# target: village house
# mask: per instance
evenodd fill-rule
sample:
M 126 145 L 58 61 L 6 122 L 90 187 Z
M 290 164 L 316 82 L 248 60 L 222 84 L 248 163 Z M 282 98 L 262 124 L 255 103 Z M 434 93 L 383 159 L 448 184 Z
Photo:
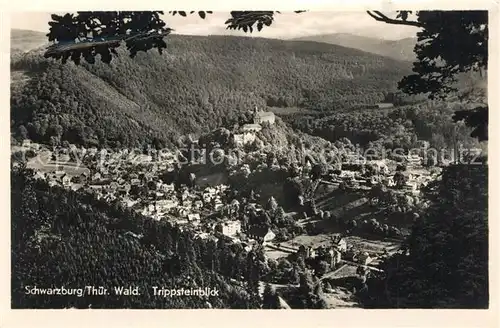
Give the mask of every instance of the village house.
M 147 181 L 151 181 L 155 176 L 154 172 L 149 171 L 145 173 L 144 174 L 144 179 Z
M 80 175 L 80 176 L 82 180 L 82 181 L 86 181 L 91 175 L 89 170 L 87 169 L 88 170 L 84 170 Z
M 258 132 L 262 130 L 262 126 L 259 124 L 244 124 L 242 128 L 242 132 L 245 134 L 246 133 L 253 133 Z
M 380 179 L 381 180 L 379 176 L 371 176 L 369 180 L 368 180 L 371 185 L 375 185 L 380 183 Z
M 160 213 L 155 212 L 155 213 L 150 216 L 154 219 L 154 220 L 159 221 L 163 218 L 163 215 Z
M 390 172 L 386 162 L 383 160 L 372 160 L 367 162 L 369 163 L 367 164 L 371 164 L 376 166 L 380 174 L 389 174 Z
M 71 177 L 67 175 L 63 175 L 61 181 L 63 186 L 67 186 L 71 185 Z
M 339 250 L 335 249 L 331 249 L 329 253 L 331 257 L 331 260 L 330 265 L 332 268 L 337 266 L 340 262 L 342 258 L 342 254 Z
M 400 172 L 407 178 L 407 181 L 413 181 L 415 179 L 415 175 L 410 171 L 402 171 L 404 172 Z
M 346 155 L 346 159 L 344 163 L 343 161 L 343 164 L 357 165 L 361 165 L 365 163 L 366 163 L 366 159 L 360 154 L 356 153 L 353 152 Z
M 102 180 L 102 174 L 99 172 L 97 172 L 93 174 L 91 179 L 93 182 Z
M 187 218 L 187 215 L 191 212 L 187 208 L 179 206 L 180 207 L 175 208 L 175 211 L 178 216 L 183 218 Z
M 27 139 L 25 139 L 22 141 L 22 145 L 21 146 L 25 148 L 31 148 L 31 140 Z
M 46 177 L 44 173 L 40 171 L 36 171 L 34 177 L 36 179 L 45 179 Z
M 96 147 L 91 147 L 93 148 L 90 148 L 87 150 L 89 155 L 94 156 L 97 154 L 98 150 Z
M 217 192 L 222 193 L 229 189 L 229 186 L 225 184 L 220 184 L 216 186 L 216 190 Z
M 394 180 L 392 176 L 390 176 L 383 179 L 384 186 L 385 184 L 387 187 L 391 187 L 395 186 L 395 184 Z
M 160 190 L 162 190 L 164 192 L 173 192 L 175 191 L 175 187 L 173 183 L 171 184 L 161 184 L 160 186 Z
M 256 140 L 256 136 L 253 130 L 242 133 L 234 134 L 233 137 L 234 143 L 238 146 L 243 146 L 249 144 L 250 144 Z
M 334 248 L 335 249 L 341 252 L 346 252 L 347 250 L 347 242 L 345 238 L 340 235 L 337 234 L 332 236 L 332 245 Z
M 141 212 L 142 215 L 148 216 L 153 213 L 155 212 L 155 208 L 153 204 L 148 204 L 150 205 L 146 205 Z
M 231 221 L 227 221 L 220 224 L 216 225 L 215 229 L 216 231 L 221 233 L 226 236 L 232 237 L 241 232 L 241 223 L 238 221 L 235 220 Z
M 175 221 L 177 225 L 184 225 L 188 223 L 189 223 L 187 218 L 180 218 Z
M 202 195 L 202 198 L 205 203 L 209 203 L 215 195 L 215 190 L 212 192 L 206 189 L 205 190 Z
M 191 199 L 187 199 L 185 200 L 181 200 L 181 206 L 182 206 L 188 209 L 191 209 L 193 205 L 193 203 Z
M 213 187 L 206 187 L 204 190 L 204 192 L 212 196 L 215 196 L 216 192 L 216 189 Z
M 105 176 L 109 174 L 109 170 L 107 166 L 108 165 L 100 165 L 98 168 L 98 172 L 100 172 L 102 176 Z
M 193 206 L 195 209 L 199 209 L 203 208 L 203 201 L 199 200 L 197 200 L 193 202 Z
M 414 154 L 412 155 L 408 155 L 406 158 L 406 160 L 409 166 L 419 166 L 421 165 L 423 160 L 422 159 L 418 154 Z
M 258 110 L 257 106 L 256 108 L 255 106 L 254 112 L 254 116 L 253 120 L 254 124 L 261 124 L 265 122 L 266 122 L 272 125 L 273 124 L 275 123 L 275 114 L 271 112 L 265 112 L 261 110 Z
M 252 228 L 248 230 L 247 235 L 248 237 L 256 240 L 262 244 L 265 244 L 270 241 L 274 239 L 276 235 L 274 233 L 271 229 L 267 227 L 257 226 L 253 226 Z
M 116 200 L 117 198 L 114 194 L 110 193 L 108 193 L 104 195 L 104 199 L 108 202 L 111 202 Z
M 128 207 L 132 207 L 138 202 L 131 199 L 127 198 L 122 198 L 121 203 L 123 206 Z
M 178 202 L 177 200 L 169 199 L 164 199 L 162 200 L 157 200 L 155 203 L 155 205 L 158 211 L 163 212 L 167 212 L 176 207 L 177 205 L 178 207 Z
M 190 219 L 190 216 L 193 214 L 188 214 L 188 218 L 187 219 L 189 224 L 197 230 L 201 223 L 202 222 L 198 219 Z
M 193 213 L 189 214 L 188 215 L 188 220 L 191 222 L 197 221 L 198 223 L 198 225 L 201 219 L 199 214 L 197 213 L 193 214 Z
M 219 199 L 221 198 L 215 198 L 213 202 L 214 210 L 217 211 L 221 210 L 223 208 L 223 204 L 221 200 Z
M 59 183 L 55 180 L 49 180 L 48 184 L 52 187 L 53 186 L 55 186 Z
M 353 261 L 358 263 L 362 265 L 367 265 L 373 261 L 373 260 L 368 253 L 369 252 L 362 252 L 358 254 L 357 254 L 353 257 Z
M 249 243 L 245 242 L 246 243 L 242 243 L 242 245 L 244 249 L 246 252 L 250 252 L 253 248 L 253 245 Z
M 152 156 L 149 155 L 139 154 L 138 155 L 134 157 L 132 162 L 134 162 L 136 164 L 141 164 L 148 163 L 152 161 Z
M 185 190 L 184 191 L 181 195 L 181 200 L 184 201 L 189 200 L 187 199 L 191 196 L 190 195 L 189 191 Z
M 121 187 L 120 189 L 126 193 L 127 195 L 130 191 L 131 187 L 130 183 L 124 183 Z
M 316 257 L 316 251 L 310 246 L 308 246 L 300 245 L 297 251 L 297 253 L 305 258 L 312 258 Z
M 209 238 L 210 234 L 205 232 L 198 232 L 195 236 L 196 238 L 201 239 L 205 239 Z
M 409 191 L 415 192 L 418 191 L 418 183 L 414 181 L 409 181 L 404 184 L 406 185 L 403 185 L 403 189 Z

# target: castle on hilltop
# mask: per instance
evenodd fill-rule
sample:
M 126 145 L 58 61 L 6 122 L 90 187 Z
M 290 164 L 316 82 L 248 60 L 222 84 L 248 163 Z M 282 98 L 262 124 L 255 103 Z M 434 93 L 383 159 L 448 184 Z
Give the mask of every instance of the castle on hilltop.
M 271 125 L 275 123 L 275 116 L 273 112 L 265 112 L 261 110 L 259 110 L 256 105 L 253 114 L 253 123 L 256 124 L 262 124 L 263 122 L 267 122 Z
M 253 123 L 249 123 L 245 124 L 241 127 L 240 133 L 234 134 L 234 140 L 237 145 L 243 145 L 251 143 L 256 140 L 256 133 L 262 130 L 261 124 L 265 122 L 269 123 L 272 126 L 275 122 L 275 117 L 274 113 L 270 112 L 265 112 L 255 107 L 253 114 Z

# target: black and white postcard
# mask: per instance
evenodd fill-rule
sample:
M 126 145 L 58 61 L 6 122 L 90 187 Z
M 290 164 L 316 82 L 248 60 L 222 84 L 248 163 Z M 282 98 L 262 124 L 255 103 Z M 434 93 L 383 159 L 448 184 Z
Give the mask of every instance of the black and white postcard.
M 18 11 L 10 15 L 10 220 L 6 215 L 10 235 L 10 289 L 2 291 L 10 296 L 10 309 L 90 310 L 231 309 L 290 310 L 389 309 L 489 309 L 491 304 L 489 194 L 489 107 L 490 58 L 493 39 L 492 12 L 487 9 L 376 9 L 349 11 L 312 10 L 305 5 L 295 10 L 247 11 L 224 10 L 104 11 Z

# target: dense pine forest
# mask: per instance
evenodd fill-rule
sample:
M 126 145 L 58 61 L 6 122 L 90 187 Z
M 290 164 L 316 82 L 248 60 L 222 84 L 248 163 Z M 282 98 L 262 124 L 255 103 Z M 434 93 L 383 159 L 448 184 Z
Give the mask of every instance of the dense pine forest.
M 27 71 L 29 79 L 19 83 L 13 82 L 11 101 L 12 130 L 19 136 L 29 136 L 32 140 L 56 143 L 63 140 L 78 144 L 98 146 L 137 146 L 152 144 L 162 147 L 183 134 L 205 132 L 223 125 L 226 119 L 258 106 L 262 108 L 269 106 L 287 108 L 296 107 L 320 111 L 329 111 L 346 108 L 359 104 L 372 104 L 383 100 L 388 92 L 395 89 L 397 81 L 409 71 L 409 64 L 356 50 L 322 43 L 225 36 L 198 37 L 194 36 L 170 36 L 167 51 L 163 56 L 156 52 L 142 53 L 132 60 L 122 51 L 120 58 L 108 65 L 99 61 L 94 65 L 82 64 L 79 68 L 72 63 L 64 65 L 43 58 L 41 50 L 13 56 L 11 67 L 14 75 Z
M 12 228 L 12 308 L 61 308 L 65 307 L 88 308 L 232 308 L 257 308 L 261 305 L 257 292 L 259 277 L 262 270 L 257 251 L 245 252 L 241 245 L 229 245 L 222 239 L 217 242 L 200 240 L 166 223 L 145 218 L 132 211 L 99 201 L 92 195 L 74 192 L 55 187 L 50 187 L 44 182 L 34 180 L 29 171 L 14 168 L 11 174 Z M 84 297 L 41 295 L 26 295 L 25 290 L 26 286 L 80 288 L 88 285 L 105 287 L 110 289 L 114 286 L 139 286 L 142 296 L 88 296 Z M 219 290 L 219 297 L 169 297 L 153 296 L 153 286 L 172 288 L 215 288 Z M 241 283 L 230 282 L 230 278 L 236 279 Z
M 431 206 L 415 223 L 411 234 L 403 247 L 403 252 L 390 257 L 381 267 L 386 270 L 383 276 L 375 274 L 367 280 L 364 290 L 359 292 L 365 307 L 374 308 L 488 308 L 489 297 L 488 284 L 488 167 L 481 165 L 454 165 L 444 170 L 441 181 L 437 181 L 427 188 L 426 196 L 431 202 Z
M 470 136 L 472 129 L 461 122 L 453 122 L 452 117 L 455 110 L 467 108 L 465 104 L 423 101 L 415 104 L 406 104 L 394 109 L 369 109 L 365 108 L 348 111 L 342 111 L 326 113 L 285 115 L 283 119 L 297 129 L 311 135 L 318 136 L 332 142 L 345 138 L 349 139 L 354 144 L 358 144 L 365 147 L 392 149 L 399 148 L 407 149 L 418 148 L 421 140 L 428 141 L 434 149 L 453 149 L 455 143 L 460 144 L 469 149 L 481 147 L 479 142 Z

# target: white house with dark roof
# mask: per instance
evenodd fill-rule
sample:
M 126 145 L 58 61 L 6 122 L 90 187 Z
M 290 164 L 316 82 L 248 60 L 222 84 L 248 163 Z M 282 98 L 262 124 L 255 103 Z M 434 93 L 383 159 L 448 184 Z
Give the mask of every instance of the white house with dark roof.
M 233 221 L 227 221 L 221 224 L 216 227 L 216 230 L 224 235 L 229 236 L 233 236 L 241 232 L 241 225 L 240 221 L 235 220 Z
M 254 112 L 254 120 L 253 118 L 254 124 L 261 124 L 265 122 L 266 122 L 272 125 L 273 124 L 275 123 L 275 114 L 271 112 L 267 112 L 260 110 L 259 111 L 257 107 L 255 107 Z
M 250 238 L 257 240 L 263 244 L 264 244 L 274 239 L 276 235 L 274 233 L 270 228 L 262 227 L 258 226 L 254 226 L 249 230 L 247 232 L 247 236 Z
M 259 124 L 244 124 L 242 128 L 243 133 L 258 132 L 262 130 L 262 126 Z

